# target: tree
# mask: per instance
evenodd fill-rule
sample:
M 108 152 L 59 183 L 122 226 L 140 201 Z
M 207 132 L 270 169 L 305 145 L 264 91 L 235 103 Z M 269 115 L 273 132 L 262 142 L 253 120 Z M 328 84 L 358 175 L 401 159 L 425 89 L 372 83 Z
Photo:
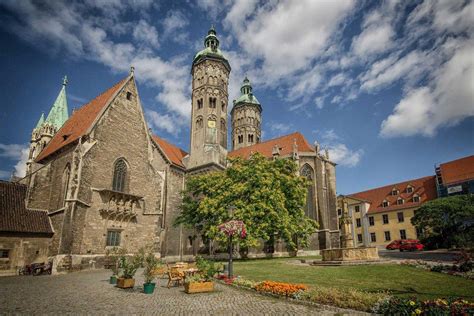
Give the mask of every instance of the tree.
M 415 211 L 415 214 L 411 221 L 413 225 L 423 232 L 422 240 L 429 245 L 435 245 L 439 247 L 472 247 L 474 243 L 474 195 L 470 194 L 468 195 L 460 195 L 436 199 L 423 204 L 419 209 Z
M 247 229 L 247 235 L 245 239 L 237 241 L 243 246 L 255 246 L 260 238 L 266 241 L 282 238 L 291 249 L 296 249 L 295 236 L 301 246 L 308 245 L 309 237 L 318 227 L 315 221 L 305 216 L 304 209 L 307 187 L 307 179 L 297 176 L 297 166 L 294 161 L 287 159 L 280 159 L 270 160 L 259 154 L 254 154 L 247 160 L 236 158 L 230 159 L 230 167 L 221 172 L 215 172 L 198 175 L 188 178 L 183 196 L 182 211 L 175 221 L 176 225 L 183 224 L 187 227 L 194 228 L 209 239 L 224 241 L 225 237 L 219 232 L 218 225 L 233 219 L 243 221 Z M 228 212 L 231 207 L 234 212 Z

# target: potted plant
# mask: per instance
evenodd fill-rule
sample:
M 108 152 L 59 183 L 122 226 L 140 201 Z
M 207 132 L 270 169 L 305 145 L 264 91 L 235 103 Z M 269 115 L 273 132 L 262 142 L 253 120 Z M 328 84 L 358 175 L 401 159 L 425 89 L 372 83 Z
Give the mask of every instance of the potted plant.
M 160 261 L 151 250 L 144 256 L 143 263 L 143 268 L 144 266 L 143 275 L 145 280 L 144 287 L 144 294 L 152 294 L 154 291 L 156 283 L 152 281 L 158 276 L 161 265 Z
M 114 247 L 110 249 L 107 249 L 106 254 L 106 266 L 113 272 L 112 276 L 110 276 L 109 283 L 112 284 L 116 284 L 117 282 L 117 278 L 120 272 L 120 264 L 119 260 L 120 256 L 124 254 L 124 250 L 118 247 Z
M 200 272 L 192 277 L 186 278 L 185 285 L 184 283 L 186 293 L 191 293 L 212 292 L 214 289 L 214 283 L 212 280 L 213 276 L 220 270 L 219 264 L 206 260 L 198 256 L 196 264 Z
M 133 288 L 135 284 L 134 276 L 138 268 L 142 265 L 142 261 L 143 257 L 139 254 L 135 254 L 134 256 L 121 255 L 119 259 L 119 265 L 121 274 L 117 281 L 117 287 L 122 288 Z

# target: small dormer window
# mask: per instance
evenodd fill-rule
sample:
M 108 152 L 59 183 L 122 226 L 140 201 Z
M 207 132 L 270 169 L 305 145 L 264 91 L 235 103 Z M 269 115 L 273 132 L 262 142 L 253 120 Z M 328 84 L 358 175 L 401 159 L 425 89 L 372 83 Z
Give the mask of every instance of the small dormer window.
M 384 207 L 388 207 L 389 206 L 389 202 L 386 200 L 385 199 L 382 203 L 383 208 Z
M 395 196 L 399 194 L 399 190 L 395 188 L 393 188 L 391 194 L 393 196 Z
M 418 203 L 420 202 L 420 196 L 418 195 L 414 195 L 413 198 L 413 202 Z
M 127 92 L 126 96 L 127 100 L 131 100 L 131 96 L 132 96 L 131 92 Z
M 408 193 L 412 193 L 414 189 L 413 188 L 411 185 L 408 185 L 406 189 L 407 194 Z
M 397 204 L 400 205 L 404 204 L 404 202 L 403 198 L 398 198 L 397 200 Z

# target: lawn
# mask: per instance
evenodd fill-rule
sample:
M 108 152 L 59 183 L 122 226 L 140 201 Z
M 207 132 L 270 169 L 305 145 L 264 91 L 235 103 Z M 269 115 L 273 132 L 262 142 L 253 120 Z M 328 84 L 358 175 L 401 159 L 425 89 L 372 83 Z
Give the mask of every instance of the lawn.
M 347 288 L 355 288 L 371 292 L 380 291 L 388 291 L 394 295 L 408 297 L 416 296 L 421 299 L 430 299 L 442 297 L 462 297 L 474 302 L 474 281 L 455 276 L 432 272 L 413 267 L 389 264 L 379 265 L 346 266 L 334 267 L 323 267 L 289 264 L 289 258 L 280 258 L 278 259 L 266 259 L 244 260 L 234 262 L 234 273 L 247 279 L 258 281 L 269 280 L 296 283 L 302 283 L 312 286 Z

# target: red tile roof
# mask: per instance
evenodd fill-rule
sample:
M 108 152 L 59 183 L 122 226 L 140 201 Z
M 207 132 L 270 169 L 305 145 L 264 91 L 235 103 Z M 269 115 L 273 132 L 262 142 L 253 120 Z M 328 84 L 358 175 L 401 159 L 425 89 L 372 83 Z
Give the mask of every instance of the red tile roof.
M 309 144 L 301 133 L 296 132 L 291 134 L 276 138 L 260 143 L 250 146 L 242 148 L 229 152 L 228 155 L 230 157 L 239 157 L 247 159 L 252 153 L 258 152 L 266 157 L 271 158 L 273 148 L 276 144 L 279 147 L 281 156 L 291 155 L 293 151 L 293 145 L 295 140 L 298 147 L 298 152 L 315 152 L 314 148 Z
M 184 164 L 183 164 L 182 160 L 188 153 L 176 146 L 155 135 L 152 136 L 153 139 L 163 151 L 170 161 L 174 164 L 180 167 L 185 168 Z
M 5 233 L 28 233 L 41 234 L 49 236 L 53 235 L 53 231 L 46 211 L 28 210 L 25 205 L 27 186 L 22 184 L 5 181 L 0 181 L 0 232 Z
M 391 211 L 413 207 L 417 207 L 427 201 L 435 199 L 437 196 L 435 176 L 422 177 L 424 178 L 415 179 L 382 187 L 373 189 L 366 191 L 348 195 L 348 196 L 368 201 L 370 205 L 368 212 L 370 213 Z M 413 202 L 413 196 L 416 194 L 420 196 L 420 202 Z M 392 189 L 395 188 L 399 190 L 399 195 L 391 195 Z M 413 192 L 408 194 L 406 190 L 410 184 L 413 188 Z M 404 201 L 404 203 L 400 205 L 397 204 L 397 200 L 400 196 Z M 389 207 L 383 207 L 382 202 L 386 199 L 389 203 Z
M 442 180 L 444 185 L 448 185 L 462 182 L 474 179 L 474 155 L 470 156 L 448 162 L 440 164 L 441 174 Z
M 112 96 L 118 91 L 119 91 L 124 84 L 129 78 L 129 76 L 119 82 L 111 88 L 98 96 L 87 104 L 76 110 L 53 137 L 46 147 L 42 150 L 40 154 L 35 160 L 39 162 L 63 147 L 76 141 L 87 132 L 103 109 L 109 102 Z

